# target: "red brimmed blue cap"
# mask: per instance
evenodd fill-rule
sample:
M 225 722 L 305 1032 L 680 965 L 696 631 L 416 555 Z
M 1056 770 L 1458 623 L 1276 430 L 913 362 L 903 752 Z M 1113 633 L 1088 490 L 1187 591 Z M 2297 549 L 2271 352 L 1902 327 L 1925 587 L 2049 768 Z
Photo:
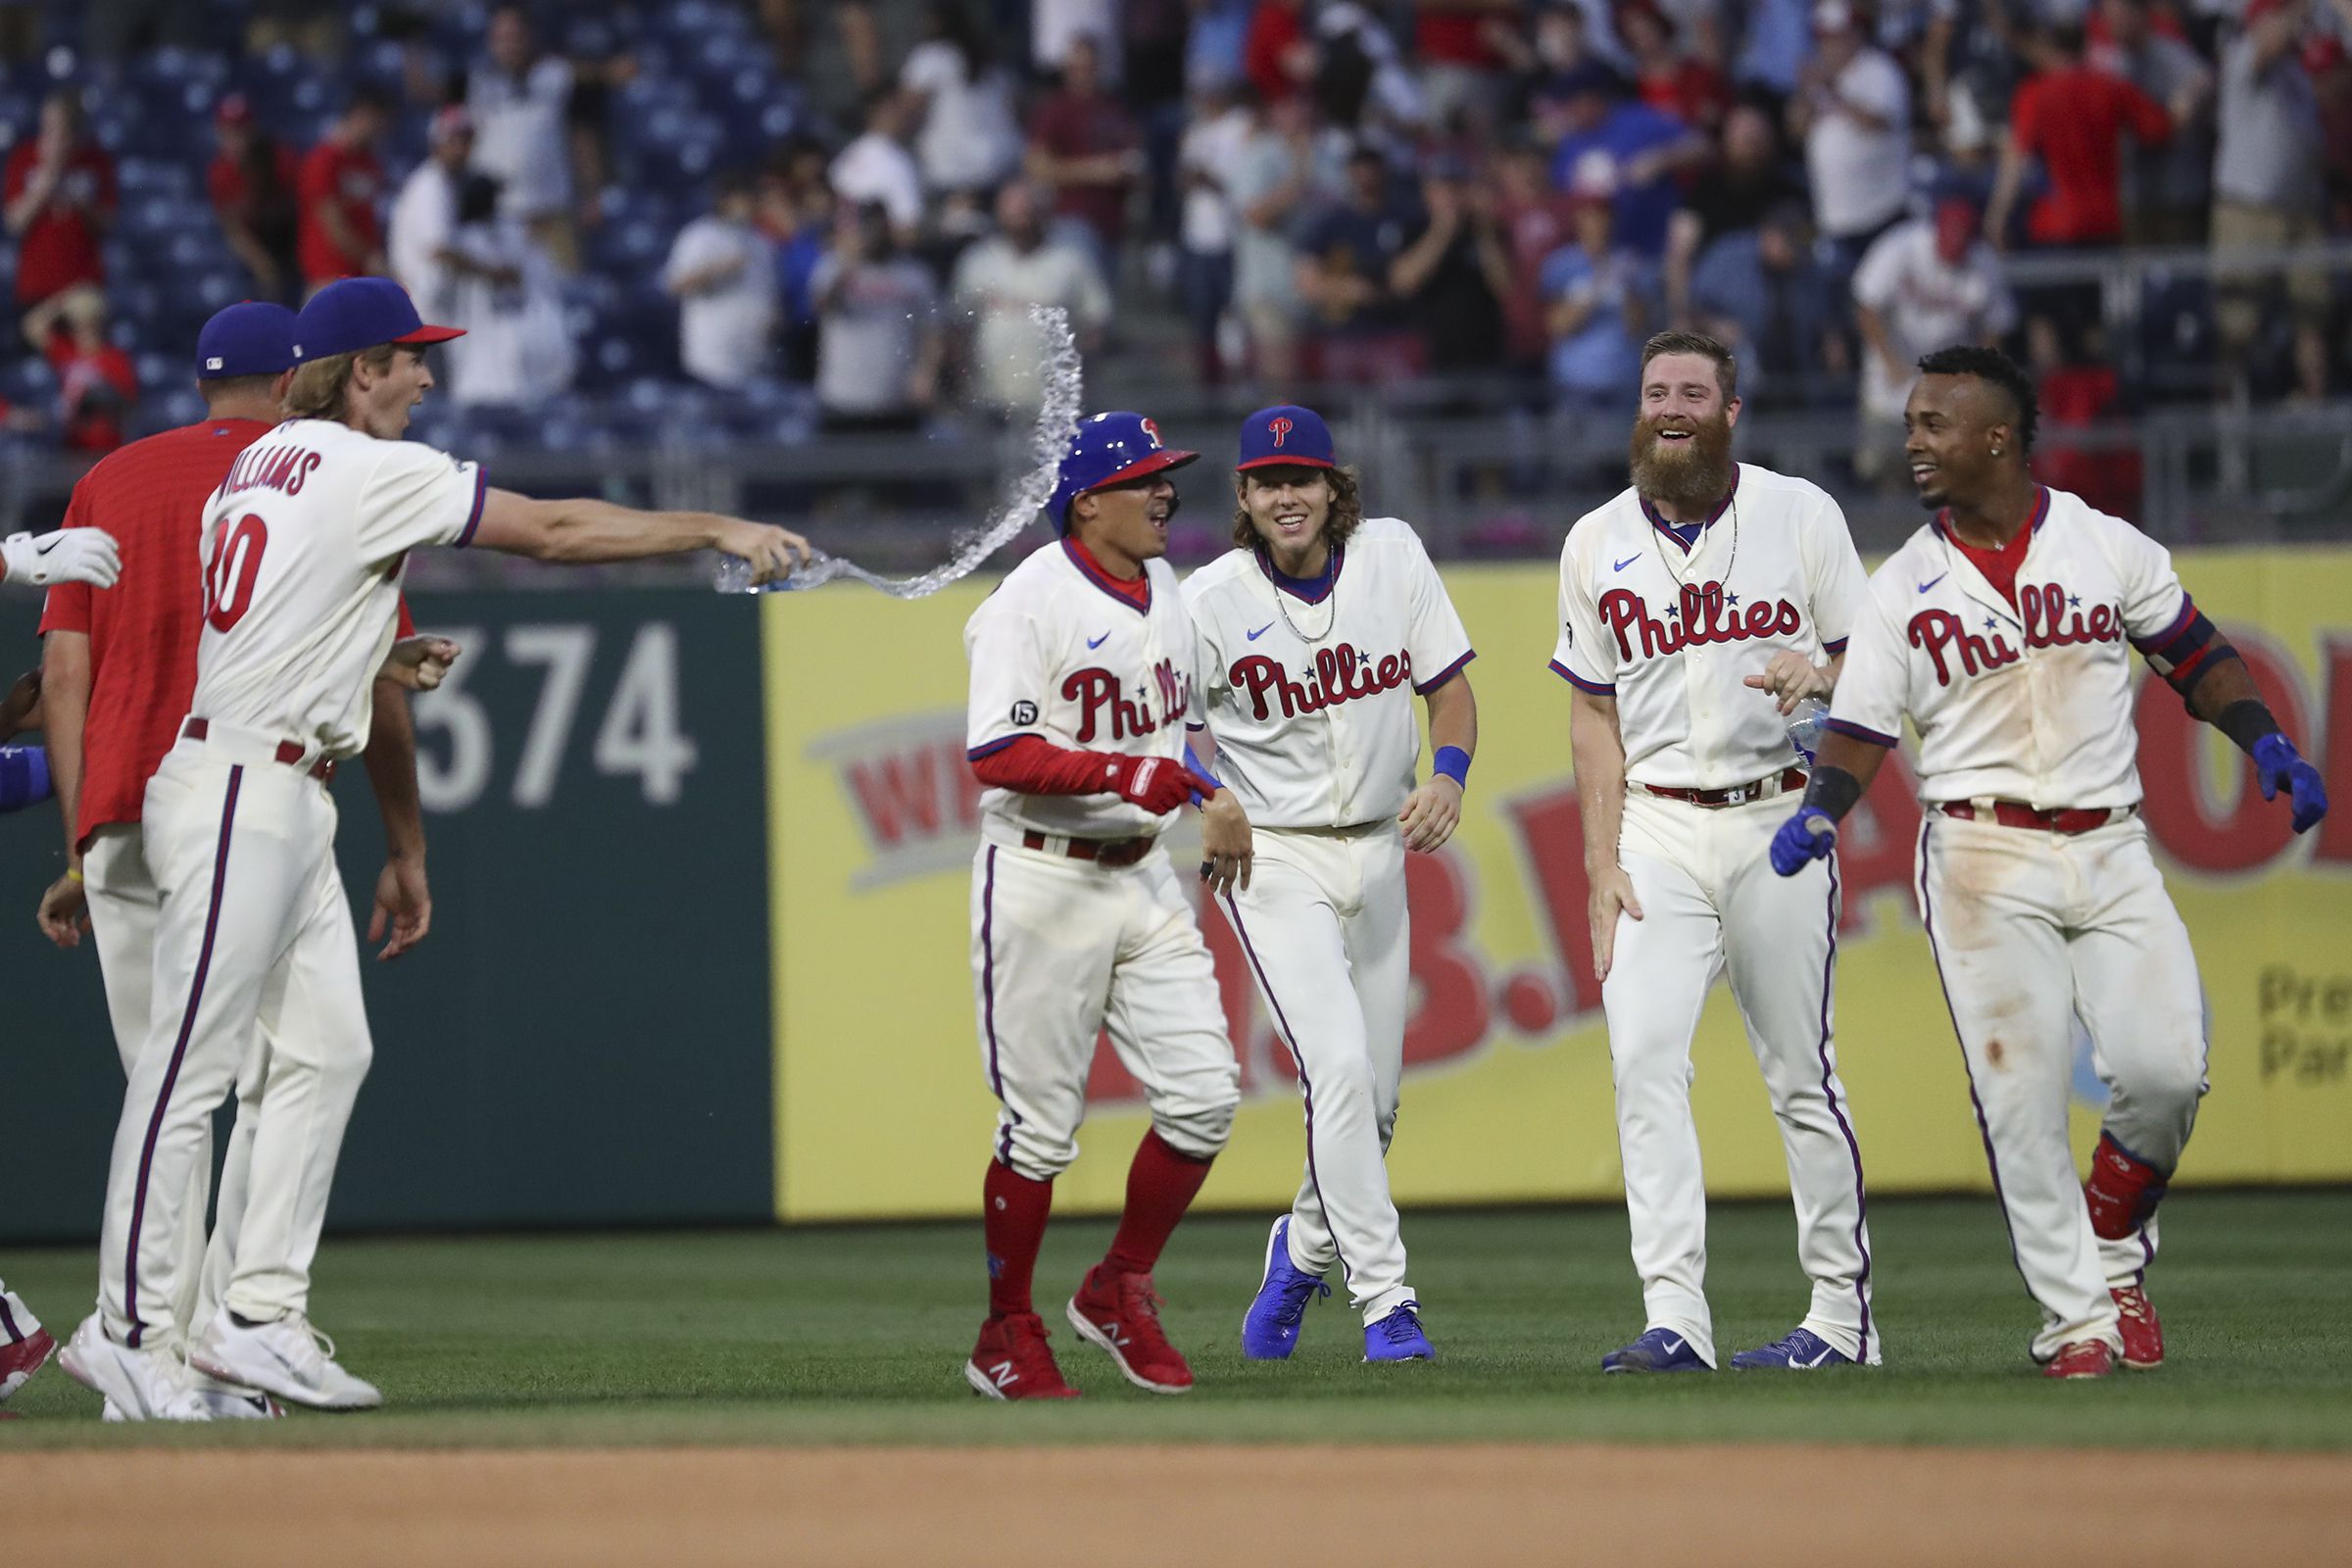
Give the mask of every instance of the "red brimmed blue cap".
M 1077 496 L 1184 466 L 1198 460 L 1199 453 L 1166 448 L 1154 421 L 1134 412 L 1102 412 L 1081 420 L 1059 466 L 1057 485 L 1047 506 L 1056 529 L 1066 529 L 1068 506 Z
M 464 329 L 423 323 L 408 292 L 391 278 L 365 276 L 341 279 L 324 287 L 304 306 L 297 318 L 292 356 L 298 364 L 391 344 L 416 346 L 446 341 L 465 334 Z
M 1329 469 L 1336 466 L 1335 443 L 1325 420 L 1312 411 L 1298 405 L 1279 405 L 1255 412 L 1243 422 L 1237 471 L 1283 464 Z
M 220 310 L 203 325 L 197 342 L 197 378 L 203 380 L 277 374 L 294 367 L 295 312 L 273 302 L 245 301 Z

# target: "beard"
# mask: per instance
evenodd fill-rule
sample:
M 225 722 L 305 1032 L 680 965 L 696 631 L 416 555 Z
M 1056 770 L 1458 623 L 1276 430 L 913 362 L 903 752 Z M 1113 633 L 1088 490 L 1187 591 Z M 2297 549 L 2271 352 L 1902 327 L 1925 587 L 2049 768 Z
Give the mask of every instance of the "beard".
M 1660 439 L 1657 420 L 1638 418 L 1630 442 L 1630 470 L 1633 483 L 1642 497 L 1679 509 L 1698 508 L 1720 498 L 1729 491 L 1733 480 L 1732 428 L 1728 418 L 1720 414 L 1711 419 L 1688 421 L 1676 416 L 1671 422 L 1678 427 L 1689 424 L 1692 434 L 1679 442 Z

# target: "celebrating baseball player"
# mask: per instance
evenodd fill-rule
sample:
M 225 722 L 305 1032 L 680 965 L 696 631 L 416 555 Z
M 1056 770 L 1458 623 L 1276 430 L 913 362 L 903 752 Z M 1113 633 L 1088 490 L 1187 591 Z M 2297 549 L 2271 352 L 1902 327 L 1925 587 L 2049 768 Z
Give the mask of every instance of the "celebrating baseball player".
M 2095 1377 L 2162 1362 L 2162 1331 L 2143 1280 L 2157 1249 L 2156 1207 L 2180 1158 L 2206 1086 L 2202 996 L 2188 934 L 2166 895 L 2139 811 L 2129 642 L 2201 718 L 2248 753 L 2265 800 L 2286 793 L 2296 832 L 2308 831 L 2328 810 L 2323 779 L 2280 729 L 2240 659 L 2185 593 L 2164 549 L 2123 521 L 2034 481 L 2028 466 L 2038 411 L 2031 378 L 1997 350 L 1959 346 L 1926 355 L 1905 415 L 1908 460 L 1921 500 L 1937 514 L 1874 574 L 1804 804 L 1777 831 L 1770 858 L 1782 876 L 1808 875 L 1910 717 L 1920 733 L 1919 782 L 1927 807 L 1917 857 L 1918 898 L 1964 1058 L 2015 1262 L 2044 1318 L 2031 1352 L 2052 1378 Z M 2086 1185 L 2079 1185 L 2068 1146 L 2073 1019 L 2081 1016 L 2111 1100 Z
M 1183 889 L 1158 839 L 1179 808 L 1197 796 L 1216 798 L 1203 829 L 1208 852 L 1233 859 L 1248 850 L 1249 823 L 1221 791 L 1188 764 L 1186 722 L 1198 715 L 1194 631 L 1164 554 L 1177 497 L 1169 473 L 1198 455 L 1165 447 L 1152 420 L 1120 411 L 1083 419 L 1062 462 L 1049 511 L 1061 539 L 1012 569 L 967 623 L 969 758 L 985 789 L 970 903 L 980 1050 L 1001 1113 L 983 1192 L 991 1309 L 964 1371 L 976 1393 L 1000 1399 L 1071 1397 L 1032 1300 L 1032 1280 L 1056 1176 L 1074 1160 L 1096 1042 L 1106 1022 L 1113 1049 L 1144 1089 L 1152 1121 L 1130 1166 L 1123 1215 L 1109 1250 L 1068 1301 L 1067 1320 L 1137 1387 L 1163 1396 L 1188 1392 L 1194 1375 L 1161 1327 L 1151 1271 L 1229 1136 L 1240 1083 L 1209 956 Z
M 287 420 L 238 456 L 204 508 L 203 618 L 192 702 L 176 742 L 146 788 L 142 823 L 145 858 L 160 895 L 149 1038 L 134 1059 L 114 1145 L 102 1237 L 100 1308 L 78 1328 L 60 1361 L 130 1418 L 208 1419 L 169 1343 L 189 1189 L 206 1120 L 226 1096 L 269 995 L 302 987 L 314 1026 L 369 1047 L 353 930 L 332 855 L 336 808 L 322 782 L 336 761 L 362 752 L 370 735 L 375 678 L 393 642 L 407 553 L 426 545 L 479 546 L 555 562 L 618 561 L 713 547 L 750 563 L 754 582 L 789 572 L 807 545 L 786 530 L 702 514 L 640 512 L 594 500 L 537 501 L 488 487 L 481 469 L 400 438 L 432 379 L 425 349 L 458 333 L 421 323 L 406 292 L 387 278 L 352 278 L 322 288 L 298 318 Z M 224 1304 L 190 1340 L 187 1360 L 206 1373 L 293 1397 L 316 1392 L 302 1373 L 318 1350 L 301 1314 L 255 1322 Z
M 1336 1260 L 1362 1319 L 1367 1362 L 1434 1357 L 1420 1318 L 1384 1159 L 1396 1121 L 1410 977 L 1403 853 L 1438 851 L 1454 831 L 1476 738 L 1476 704 L 1464 669 L 1474 653 L 1441 580 L 1410 525 L 1393 518 L 1364 518 L 1353 473 L 1337 466 L 1331 431 L 1312 410 L 1282 405 L 1250 415 L 1241 429 L 1234 551 L 1192 575 L 1183 591 L 1198 636 L 1204 707 L 1226 790 L 1207 811 L 1239 811 L 1255 829 L 1250 852 L 1205 866 L 1299 1073 L 1307 1132 L 1305 1174 L 1291 1212 L 1273 1223 L 1259 1290 L 1243 1322 L 1243 1352 L 1250 1359 L 1287 1359 L 1296 1346 L 1302 1314 Z M 1413 698 L 1426 701 L 1435 759 L 1431 779 L 1415 786 L 1420 738 Z
M 1731 460 L 1732 433 L 1740 410 L 1733 355 L 1715 339 L 1669 331 L 1645 345 L 1632 447 L 1632 487 L 1577 522 L 1563 547 L 1555 670 L 1572 684 L 1571 741 L 1589 871 L 1592 948 L 1608 1030 L 1634 1259 L 1642 1282 L 1647 1324 L 1640 1338 L 1602 1358 L 1605 1372 L 1711 1371 L 1718 1362 L 1703 1287 L 1706 1199 L 1690 1098 L 1692 1033 L 1714 976 L 1726 969 L 1782 1131 L 1811 1303 L 1799 1326 L 1777 1343 L 1734 1355 L 1734 1367 L 1805 1370 L 1880 1360 L 1860 1154 L 1836 1066 L 1831 997 L 1840 892 L 1832 864 L 1791 883 L 1768 876 L 1762 854 L 1781 813 L 1774 799 L 1804 786 L 1783 714 L 1833 686 L 1865 581 L 1839 508 L 1814 484 Z
M 77 483 L 66 516 L 70 529 L 103 516 L 115 529 L 130 570 L 119 587 L 101 595 L 72 583 L 51 589 L 43 617 L 45 681 L 67 845 L 67 868 L 42 898 L 40 925 L 60 947 L 72 947 L 93 929 L 118 1050 L 126 1073 L 149 1037 L 155 937 L 163 901 L 145 858 L 141 811 L 147 783 L 176 740 L 189 707 L 204 617 L 200 530 L 207 503 L 241 454 L 273 427 L 294 368 L 294 314 L 280 305 L 247 302 L 220 311 L 198 335 L 196 374 L 208 416 L 111 453 Z M 367 1041 L 308 1018 L 309 991 L 292 987 L 265 1002 L 238 1079 L 238 1107 L 209 1248 L 203 1222 L 211 1191 L 210 1125 L 198 1133 L 170 1343 L 208 1321 L 223 1300 L 251 1321 L 306 1313 L 309 1282 L 344 1129 L 368 1064 Z M 394 921 L 393 954 L 419 938 L 430 907 L 422 877 L 423 833 L 415 781 L 414 733 L 399 686 L 430 674 L 454 646 L 421 639 L 397 643 L 382 673 L 366 757 L 394 854 L 379 884 L 371 937 Z M 325 1357 L 304 1357 L 305 1401 L 351 1407 L 377 1403 L 377 1392 Z M 216 1419 L 272 1415 L 270 1399 L 197 1373 L 194 1391 Z

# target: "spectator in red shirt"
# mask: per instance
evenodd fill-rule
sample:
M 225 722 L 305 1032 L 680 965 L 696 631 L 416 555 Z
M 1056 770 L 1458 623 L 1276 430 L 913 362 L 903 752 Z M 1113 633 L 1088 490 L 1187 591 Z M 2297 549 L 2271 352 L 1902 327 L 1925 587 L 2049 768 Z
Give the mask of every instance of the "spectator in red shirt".
M 298 260 L 308 295 L 340 277 L 382 274 L 388 271 L 379 207 L 387 177 L 374 150 L 389 126 L 388 101 L 369 87 L 355 89 L 347 109 L 302 163 L 299 179 Z
M 1460 120 L 1476 122 L 1482 128 L 1494 118 L 1506 61 L 1497 39 L 1520 26 L 1529 8 L 1525 0 L 1420 0 L 1416 6 L 1412 56 L 1420 68 L 1420 82 L 1432 123 L 1445 127 Z
M 1726 74 L 1681 47 L 1674 23 L 1654 0 L 1622 0 L 1615 13 L 1617 30 L 1635 64 L 1635 80 L 1638 96 L 1649 106 L 1675 116 L 1692 127 L 1712 133 L 1719 128 L 1736 101 L 1732 83 Z
M 128 356 L 108 339 L 105 295 L 93 284 L 79 283 L 27 312 L 22 323 L 26 339 L 47 359 L 58 380 L 63 445 L 67 451 L 94 454 L 109 453 L 122 443 L 127 416 L 139 396 L 136 371 Z
M 1030 124 L 1029 174 L 1054 192 L 1055 214 L 1081 220 L 1100 244 L 1107 274 L 1115 274 L 1115 255 L 1124 238 L 1130 194 L 1145 166 L 1136 125 L 1119 101 L 1101 86 L 1099 44 L 1083 34 L 1073 40 L 1065 57 L 1061 87 L 1039 104 Z
M 2007 243 L 2011 214 L 2021 188 L 2028 157 L 2038 157 L 2048 179 L 2048 191 L 2032 206 L 2026 225 L 2032 242 L 2040 246 L 2105 246 L 2120 243 L 2124 232 L 2121 194 L 2124 135 L 2129 134 L 2143 146 L 2163 143 L 2172 135 L 2172 118 L 2163 106 L 2132 83 L 2085 65 L 2082 29 L 2054 25 L 2041 31 L 2028 47 L 2036 69 L 2018 88 L 2012 100 L 2011 129 L 1986 220 L 1987 237 L 1997 246 Z
M 73 88 L 59 88 L 42 101 L 36 136 L 20 143 L 8 158 L 4 176 L 6 228 L 19 240 L 17 298 L 21 309 L 32 307 L 75 285 L 104 282 L 100 242 L 117 207 L 117 181 L 112 159 L 89 137 L 79 96 Z
M 206 176 L 207 192 L 228 243 L 245 267 L 257 296 L 281 302 L 291 297 L 297 273 L 298 165 L 292 151 L 257 124 L 250 104 L 240 93 L 224 96 L 216 114 L 217 150 Z
M 1317 55 L 1306 25 L 1304 0 L 1261 0 L 1250 20 L 1244 45 L 1244 73 L 1263 103 L 1271 105 L 1304 92 L 1313 79 Z

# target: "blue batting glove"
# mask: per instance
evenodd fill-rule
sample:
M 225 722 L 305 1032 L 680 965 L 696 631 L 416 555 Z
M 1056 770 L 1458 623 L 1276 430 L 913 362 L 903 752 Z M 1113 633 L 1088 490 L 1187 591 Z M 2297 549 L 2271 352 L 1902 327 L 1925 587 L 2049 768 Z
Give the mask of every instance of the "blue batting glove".
M 2283 733 L 2272 733 L 2256 743 L 2251 752 L 2264 800 L 2274 800 L 2282 788 L 2291 798 L 2293 831 L 2299 835 L 2321 821 L 2328 809 L 2328 800 L 2322 775 L 2313 764 L 2301 758 L 2292 742 Z
M 1827 812 L 1815 807 L 1804 807 L 1781 825 L 1771 842 L 1768 858 L 1776 873 L 1784 877 L 1792 876 L 1813 860 L 1828 856 L 1835 842 L 1837 826 Z

